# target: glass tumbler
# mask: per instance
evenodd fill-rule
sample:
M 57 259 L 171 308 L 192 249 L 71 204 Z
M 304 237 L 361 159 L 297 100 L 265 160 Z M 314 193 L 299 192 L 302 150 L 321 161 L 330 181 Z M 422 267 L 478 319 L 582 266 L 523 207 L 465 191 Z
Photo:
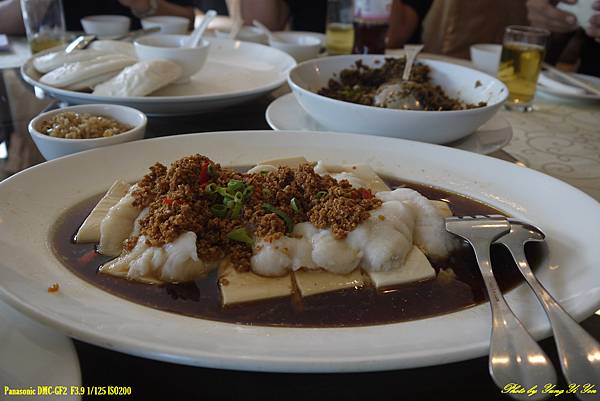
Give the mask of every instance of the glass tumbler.
M 62 44 L 65 42 L 65 22 L 62 3 L 62 0 L 20 0 L 24 22 L 28 40 L 33 54 Z
M 510 94 L 505 106 L 510 110 L 528 112 L 533 110 L 532 106 L 538 78 L 544 57 L 546 44 L 550 34 L 548 30 L 524 26 L 508 26 L 505 31 L 499 68 L 497 76 L 508 88 Z
M 353 24 L 354 0 L 328 0 L 327 5 L 326 45 L 327 51 L 329 55 L 351 54 L 354 43 L 354 31 Z

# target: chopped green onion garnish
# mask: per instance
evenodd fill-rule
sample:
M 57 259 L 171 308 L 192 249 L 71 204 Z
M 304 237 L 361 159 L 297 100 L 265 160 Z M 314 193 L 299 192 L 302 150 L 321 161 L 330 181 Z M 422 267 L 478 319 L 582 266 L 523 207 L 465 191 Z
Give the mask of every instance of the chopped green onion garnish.
M 262 191 L 264 197 L 270 197 L 271 195 L 271 191 L 267 188 L 263 188 Z
M 213 164 L 209 164 L 207 168 L 208 173 L 210 177 L 214 177 L 216 172 Z
M 238 218 L 240 215 L 241 210 L 242 208 L 242 204 L 240 203 L 235 203 L 231 209 L 231 218 L 234 219 Z
M 244 201 L 248 200 L 248 199 L 252 194 L 254 190 L 254 187 L 251 185 L 250 185 L 246 187 L 243 192 L 243 199 Z
M 233 198 L 233 195 L 228 192 L 226 188 L 222 187 L 218 187 L 216 190 L 216 192 L 224 198 L 224 199 Z
M 254 241 L 246 229 L 241 227 L 233 230 L 227 234 L 227 238 L 236 241 L 245 243 L 252 246 L 254 245 Z
M 319 199 L 320 199 L 327 195 L 327 191 L 320 191 L 316 193 L 316 198 Z
M 225 205 L 217 204 L 210 206 L 210 210 L 213 215 L 220 218 L 225 218 L 227 214 L 228 209 Z
M 232 208 L 236 202 L 235 201 L 234 199 L 228 198 L 224 198 L 223 200 L 223 204 L 228 208 Z
M 299 213 L 300 209 L 298 200 L 294 197 L 290 200 L 290 205 L 294 212 Z
M 234 193 L 238 191 L 242 191 L 245 187 L 245 183 L 242 181 L 233 179 L 228 182 L 227 187 L 227 188 L 230 193 Z
M 217 186 L 215 183 L 210 183 L 205 187 L 205 191 L 210 194 L 215 193 L 218 187 Z
M 237 191 L 234 196 L 234 201 L 238 203 L 241 203 L 243 199 L 243 195 L 242 192 L 238 191 Z
M 293 229 L 293 222 L 291 218 L 284 212 L 276 208 L 272 205 L 268 203 L 263 203 L 262 206 L 265 210 L 275 214 L 283 220 L 286 225 L 286 232 L 291 232 Z

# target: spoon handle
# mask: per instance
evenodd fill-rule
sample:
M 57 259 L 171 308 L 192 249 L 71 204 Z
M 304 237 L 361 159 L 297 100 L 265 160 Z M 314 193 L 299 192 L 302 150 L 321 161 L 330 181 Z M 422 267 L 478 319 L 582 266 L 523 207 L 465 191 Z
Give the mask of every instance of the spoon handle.
M 493 275 L 490 259 L 490 248 L 489 243 L 472 244 L 488 293 L 492 314 L 493 323 L 490 344 L 489 369 L 494 382 L 503 389 L 514 384 L 520 385 L 527 390 L 537 386 L 537 394 L 520 394 L 510 393 L 513 398 L 534 400 L 543 398 L 548 395 L 540 391 L 546 384 L 556 384 L 556 373 L 549 359 L 537 343 L 529 334 L 507 304 Z
M 211 9 L 206 13 L 199 26 L 194 30 L 189 38 L 188 37 L 187 47 L 195 47 L 199 44 L 204 32 L 208 26 L 210 22 L 214 19 L 217 14 L 214 10 Z
M 509 246 L 508 248 L 518 267 L 529 285 L 541 303 L 550 321 L 557 348 L 562 369 L 568 382 L 578 386 L 600 384 L 600 344 L 591 336 L 574 320 L 564 310 L 554 299 L 537 279 L 533 273 L 526 259 L 522 246 Z M 578 390 L 577 395 L 581 400 L 589 399 L 584 392 Z M 590 397 L 598 396 L 588 393 Z
M 405 45 L 404 50 L 406 59 L 405 66 L 402 77 L 402 81 L 406 81 L 410 79 L 410 75 L 414 61 L 415 61 L 416 57 L 423 47 L 423 45 Z

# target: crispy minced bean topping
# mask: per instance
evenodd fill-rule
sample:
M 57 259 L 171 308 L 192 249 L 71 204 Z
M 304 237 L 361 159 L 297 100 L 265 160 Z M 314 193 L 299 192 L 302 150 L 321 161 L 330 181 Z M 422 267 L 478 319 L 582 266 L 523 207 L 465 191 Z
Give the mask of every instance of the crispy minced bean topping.
M 330 176 L 318 176 L 309 162 L 296 168 L 280 167 L 275 171 L 266 173 L 247 174 L 224 168 L 204 156 L 197 154 L 177 160 L 168 168 L 158 162 L 150 168 L 150 172 L 139 181 L 133 194 L 135 206 L 141 209 L 149 206 L 149 213 L 141 222 L 140 234 L 145 236 L 150 245 L 159 246 L 172 241 L 187 230 L 197 233 L 197 248 L 199 257 L 208 261 L 219 260 L 227 254 L 238 270 L 249 271 L 252 252 L 251 236 L 270 241 L 290 233 L 294 224 L 308 221 L 318 228 L 331 230 L 335 238 L 342 239 L 359 224 L 369 217 L 369 211 L 379 207 L 382 203 L 366 188 L 355 189 L 345 180 L 338 182 Z M 131 249 L 137 239 L 130 239 L 125 247 Z M 240 235 L 240 230 L 249 236 Z

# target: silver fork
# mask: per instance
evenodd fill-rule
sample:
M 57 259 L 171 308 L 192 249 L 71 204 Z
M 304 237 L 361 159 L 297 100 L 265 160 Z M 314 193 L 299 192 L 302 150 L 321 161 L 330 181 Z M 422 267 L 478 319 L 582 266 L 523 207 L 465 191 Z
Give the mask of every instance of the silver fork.
M 494 277 L 490 259 L 490 246 L 497 239 L 510 231 L 510 224 L 504 216 L 467 216 L 446 218 L 446 229 L 468 241 L 473 248 L 488 294 L 492 315 L 492 329 L 490 341 L 489 366 L 490 374 L 496 385 L 502 389 L 506 389 L 514 385 L 519 385 L 526 390 L 524 393 L 508 392 L 513 398 L 533 400 L 546 398 L 547 394 L 542 393 L 541 389 L 547 384 L 556 384 L 556 373 L 548 357 L 526 330 L 522 324 L 510 309 L 503 296 Z M 533 394 L 528 394 L 527 390 L 537 386 L 537 392 Z
M 572 319 L 547 291 L 534 275 L 525 257 L 524 248 L 525 243 L 532 241 L 543 243 L 545 236 L 539 228 L 509 218 L 511 226 L 510 232 L 495 241 L 505 246 L 510 252 L 522 274 L 542 305 L 550 321 L 563 373 L 569 383 L 582 386 L 586 384 L 600 384 L 600 344 L 582 328 L 576 321 Z M 595 398 L 597 394 L 587 394 L 577 391 L 578 398 L 585 400 Z

